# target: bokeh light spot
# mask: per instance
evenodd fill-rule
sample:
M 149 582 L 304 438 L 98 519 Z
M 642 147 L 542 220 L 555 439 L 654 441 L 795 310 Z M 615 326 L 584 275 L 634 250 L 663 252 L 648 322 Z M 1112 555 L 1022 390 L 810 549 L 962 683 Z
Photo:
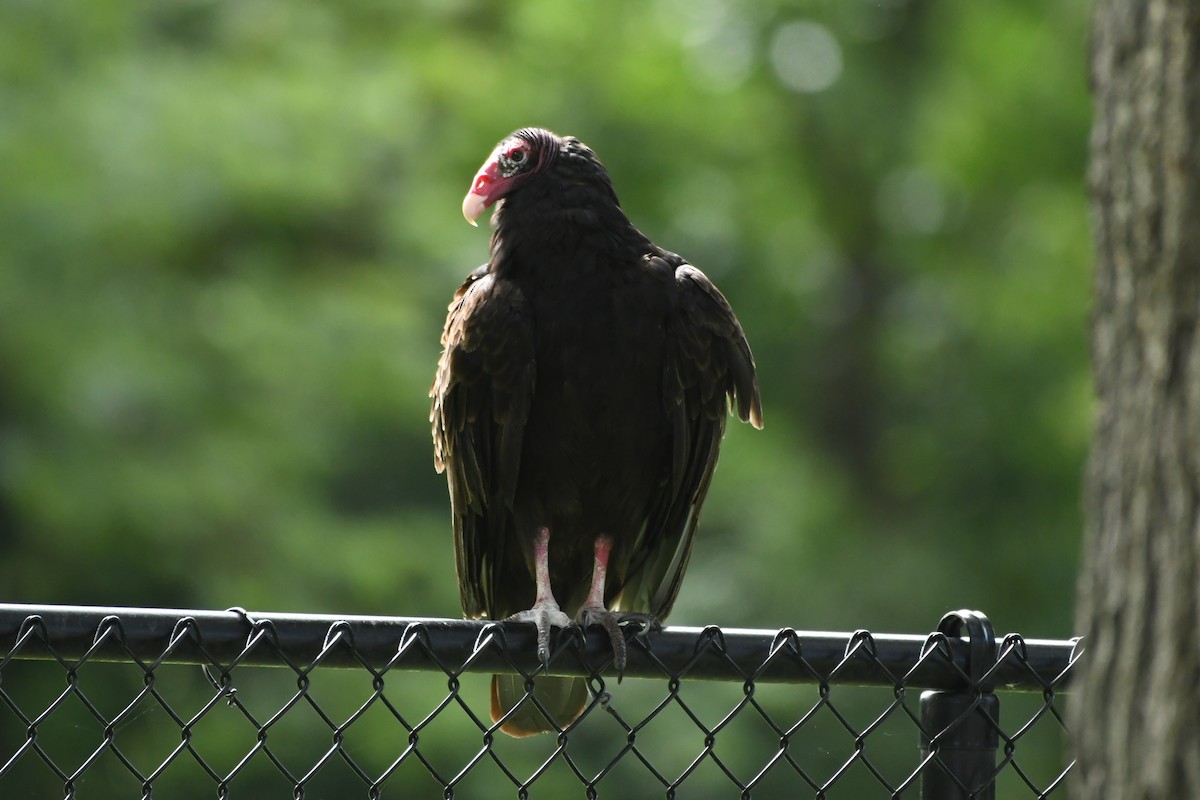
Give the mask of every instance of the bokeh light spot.
M 775 33 L 770 46 L 770 61 L 780 81 L 794 91 L 805 93 L 813 93 L 823 91 L 835 83 L 843 71 L 842 49 L 835 36 L 825 26 L 809 21 L 794 21 L 782 25 Z

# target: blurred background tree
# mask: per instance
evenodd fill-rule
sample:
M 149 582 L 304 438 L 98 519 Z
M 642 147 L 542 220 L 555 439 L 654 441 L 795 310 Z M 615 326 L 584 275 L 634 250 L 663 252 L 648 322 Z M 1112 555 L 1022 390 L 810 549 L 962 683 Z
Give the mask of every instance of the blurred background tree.
M 723 288 L 743 322 L 759 363 L 767 432 L 732 425 L 673 623 L 927 632 L 947 609 L 983 608 L 1003 631 L 1068 637 L 1080 522 L 1078 484 L 1091 421 L 1086 329 L 1090 257 L 1084 177 L 1088 115 L 1084 0 L 960 4 L 946 0 L 659 0 L 644 3 L 418 2 L 7 0 L 0 5 L 0 589 L 2 600 L 441 616 L 458 615 L 445 484 L 432 470 L 427 400 L 446 303 L 466 272 L 486 259 L 486 233 L 465 226 L 457 209 L 472 174 L 494 143 L 516 127 L 536 124 L 579 136 L 601 155 L 631 218 L 657 242 L 690 258 Z
M 678 617 L 680 622 L 927 630 L 947 608 L 984 607 L 1002 627 L 1067 635 L 1078 526 L 1077 486 L 1089 420 L 1085 325 L 1089 257 L 1083 176 L 1087 115 L 1083 2 L 1017 3 L 970 9 L 948 2 L 752 3 L 670 0 L 644 4 L 296 2 L 7 3 L 1 28 L 0 215 L 0 567 L 6 600 L 456 614 L 444 482 L 432 472 L 426 403 L 445 305 L 463 275 L 486 257 L 486 235 L 464 225 L 456 209 L 473 171 L 497 139 L 527 123 L 580 135 L 606 160 L 630 216 L 655 239 L 690 257 L 721 284 L 744 320 L 760 365 L 769 431 L 731 431 Z
M 1090 168 L 1096 258 L 1092 345 L 1098 410 L 1086 477 L 1084 557 L 1080 573 L 1077 624 L 1088 648 L 1072 699 L 1077 767 L 1073 798 L 1111 797 L 1168 798 L 1200 796 L 1200 729 L 1194 722 L 1200 715 L 1200 540 L 1195 533 L 1200 522 L 1200 470 L 1195 452 L 1200 443 L 1200 362 L 1194 357 L 1200 313 L 1200 102 L 1200 5 L 1183 0 L 1103 1 L 1095 5 L 1090 72 L 1095 99 Z

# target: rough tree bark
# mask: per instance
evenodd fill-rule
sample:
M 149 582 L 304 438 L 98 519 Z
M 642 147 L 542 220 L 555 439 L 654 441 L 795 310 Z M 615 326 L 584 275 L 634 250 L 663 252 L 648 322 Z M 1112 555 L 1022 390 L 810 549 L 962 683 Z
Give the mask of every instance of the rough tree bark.
M 1098 412 L 1086 483 L 1087 534 L 1079 592 L 1079 630 L 1087 636 L 1084 669 L 1073 704 L 1078 772 L 1074 780 L 1074 797 L 1146 800 L 1153 798 L 1200 798 L 1200 328 L 1200 6 L 1195 0 L 1098 0 L 1094 16 L 1092 73 L 1095 101 L 1091 175 L 1096 255 L 1092 342 Z

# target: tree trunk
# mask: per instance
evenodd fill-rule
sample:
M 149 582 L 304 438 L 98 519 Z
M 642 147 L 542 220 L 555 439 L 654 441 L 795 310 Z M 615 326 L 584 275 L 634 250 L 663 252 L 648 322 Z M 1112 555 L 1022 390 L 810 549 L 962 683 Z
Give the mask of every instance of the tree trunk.
M 1092 73 L 1095 101 L 1091 179 L 1095 224 L 1096 270 L 1092 342 L 1098 410 L 1085 494 L 1087 534 L 1079 592 L 1079 629 L 1086 637 L 1083 670 L 1073 702 L 1078 772 L 1073 782 L 1075 798 L 1200 798 L 1200 342 L 1200 5 L 1190 0 L 1098 0 L 1095 12 Z

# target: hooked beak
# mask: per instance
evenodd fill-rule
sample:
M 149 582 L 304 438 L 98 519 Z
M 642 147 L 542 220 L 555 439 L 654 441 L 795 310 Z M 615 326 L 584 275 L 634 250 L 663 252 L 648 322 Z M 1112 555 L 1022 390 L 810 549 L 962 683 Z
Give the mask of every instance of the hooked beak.
M 479 215 L 487 207 L 487 201 L 485 197 L 473 193 L 469 193 L 464 200 L 462 209 L 464 217 L 470 225 L 477 227 L 476 219 Z
M 494 158 L 490 158 L 479 171 L 473 180 L 471 188 L 463 200 L 462 211 L 467 222 L 473 226 L 477 226 L 476 219 L 482 212 L 496 201 L 510 182 L 498 176 L 498 163 Z

